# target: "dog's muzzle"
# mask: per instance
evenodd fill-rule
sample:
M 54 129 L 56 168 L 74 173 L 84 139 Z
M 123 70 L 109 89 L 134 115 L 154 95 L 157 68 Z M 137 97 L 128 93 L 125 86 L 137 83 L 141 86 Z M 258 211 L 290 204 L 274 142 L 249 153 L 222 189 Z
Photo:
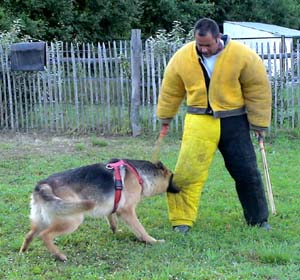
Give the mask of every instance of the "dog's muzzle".
M 174 183 L 173 178 L 173 173 L 170 177 L 169 184 L 167 190 L 167 192 L 174 193 L 178 193 L 180 192 L 180 188 Z

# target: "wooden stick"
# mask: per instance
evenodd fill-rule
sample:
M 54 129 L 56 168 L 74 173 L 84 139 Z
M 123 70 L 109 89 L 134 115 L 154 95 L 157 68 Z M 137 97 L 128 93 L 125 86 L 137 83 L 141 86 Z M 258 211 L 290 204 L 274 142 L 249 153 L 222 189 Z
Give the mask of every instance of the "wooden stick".
M 166 135 L 168 131 L 169 125 L 167 124 L 163 124 L 158 138 L 154 147 L 154 148 L 152 156 L 152 162 L 155 163 L 158 161 L 159 161 L 159 157 L 161 144 Z
M 266 156 L 265 150 L 264 148 L 263 137 L 259 136 L 258 135 L 258 140 L 260 148 L 262 159 L 264 172 L 265 176 L 267 192 L 272 214 L 275 215 L 276 213 L 275 203 L 274 201 L 271 183 L 270 179 L 268 166 Z

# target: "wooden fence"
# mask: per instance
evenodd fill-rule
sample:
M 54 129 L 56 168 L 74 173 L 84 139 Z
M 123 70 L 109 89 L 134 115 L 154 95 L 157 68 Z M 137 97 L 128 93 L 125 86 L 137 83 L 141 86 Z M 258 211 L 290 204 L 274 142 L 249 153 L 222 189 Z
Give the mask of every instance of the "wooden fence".
M 159 127 L 155 112 L 159 90 L 164 69 L 169 59 L 178 46 L 169 46 L 168 52 L 158 51 L 150 41 L 141 41 L 140 32 L 133 31 L 131 41 L 116 41 L 96 44 L 46 43 L 46 64 L 43 71 L 12 71 L 10 61 L 10 46 L 0 46 L 0 130 L 6 131 L 70 133 L 76 134 L 93 132 L 107 135 L 118 134 L 130 134 L 135 136 L 145 132 L 157 131 Z M 257 45 L 257 49 L 266 65 L 272 85 L 273 97 L 274 98 L 272 130 L 291 129 L 300 131 L 300 74 L 299 65 L 300 47 L 299 42 L 294 42 L 290 53 L 281 51 L 285 48 L 269 45 L 266 52 Z M 173 131 L 181 131 L 185 110 L 184 104 L 172 124 Z

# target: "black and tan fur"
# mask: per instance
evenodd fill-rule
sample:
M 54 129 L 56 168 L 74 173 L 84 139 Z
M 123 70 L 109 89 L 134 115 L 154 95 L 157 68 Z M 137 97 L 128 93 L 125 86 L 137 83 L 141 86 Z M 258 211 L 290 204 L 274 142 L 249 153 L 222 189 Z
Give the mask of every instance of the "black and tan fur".
M 115 189 L 114 188 L 114 171 L 106 168 L 106 164 L 95 164 L 81 167 L 52 175 L 46 179 L 38 182 L 31 197 L 31 210 L 30 215 L 31 225 L 31 229 L 27 234 L 21 247 L 20 252 L 25 252 L 33 238 L 36 236 L 40 237 L 51 253 L 59 260 L 66 261 L 67 257 L 54 245 L 53 240 L 58 236 L 75 231 L 84 220 L 84 214 L 89 214 L 95 217 L 107 217 L 111 230 L 115 233 L 117 229 L 117 216 L 121 217 L 134 233 L 138 240 L 149 243 L 161 242 L 163 240 L 156 240 L 148 234 L 136 216 L 135 209 L 137 205 L 142 198 L 166 192 L 178 192 L 179 190 L 172 181 L 173 175 L 161 162 L 154 164 L 148 161 L 136 160 L 127 160 L 137 171 L 143 180 L 143 188 L 139 183 L 135 175 L 124 167 L 120 170 L 123 183 L 123 189 L 120 201 L 115 213 L 113 214 Z

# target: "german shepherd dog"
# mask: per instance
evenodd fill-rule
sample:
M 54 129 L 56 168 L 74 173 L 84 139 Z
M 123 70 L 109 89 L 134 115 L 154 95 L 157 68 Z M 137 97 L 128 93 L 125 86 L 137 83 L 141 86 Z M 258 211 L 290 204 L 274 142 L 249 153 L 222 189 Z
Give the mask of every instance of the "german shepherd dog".
M 116 170 L 112 168 L 112 164 L 120 161 L 116 159 L 112 159 L 108 164 L 99 163 L 81 167 L 54 174 L 50 176 L 46 179 L 38 182 L 31 196 L 31 210 L 30 215 L 31 225 L 31 229 L 27 234 L 21 247 L 20 252 L 25 252 L 28 248 L 30 243 L 35 236 L 39 236 L 50 252 L 60 261 L 66 261 L 67 257 L 59 251 L 58 247 L 54 245 L 53 240 L 58 236 L 69 233 L 74 232 L 84 220 L 84 214 L 89 214 L 95 217 L 106 217 L 113 233 L 117 231 L 117 216 L 120 216 L 134 233 L 138 240 L 148 243 L 164 242 L 161 240 L 157 240 L 148 234 L 138 219 L 136 215 L 135 209 L 138 203 L 142 198 L 166 192 L 171 192 L 176 193 L 180 191 L 173 181 L 173 174 L 161 162 L 153 163 L 141 160 L 123 160 L 119 170 L 120 179 L 118 184 L 116 179 L 117 175 Z M 122 189 L 119 200 L 116 205 L 116 197 L 117 189 Z

